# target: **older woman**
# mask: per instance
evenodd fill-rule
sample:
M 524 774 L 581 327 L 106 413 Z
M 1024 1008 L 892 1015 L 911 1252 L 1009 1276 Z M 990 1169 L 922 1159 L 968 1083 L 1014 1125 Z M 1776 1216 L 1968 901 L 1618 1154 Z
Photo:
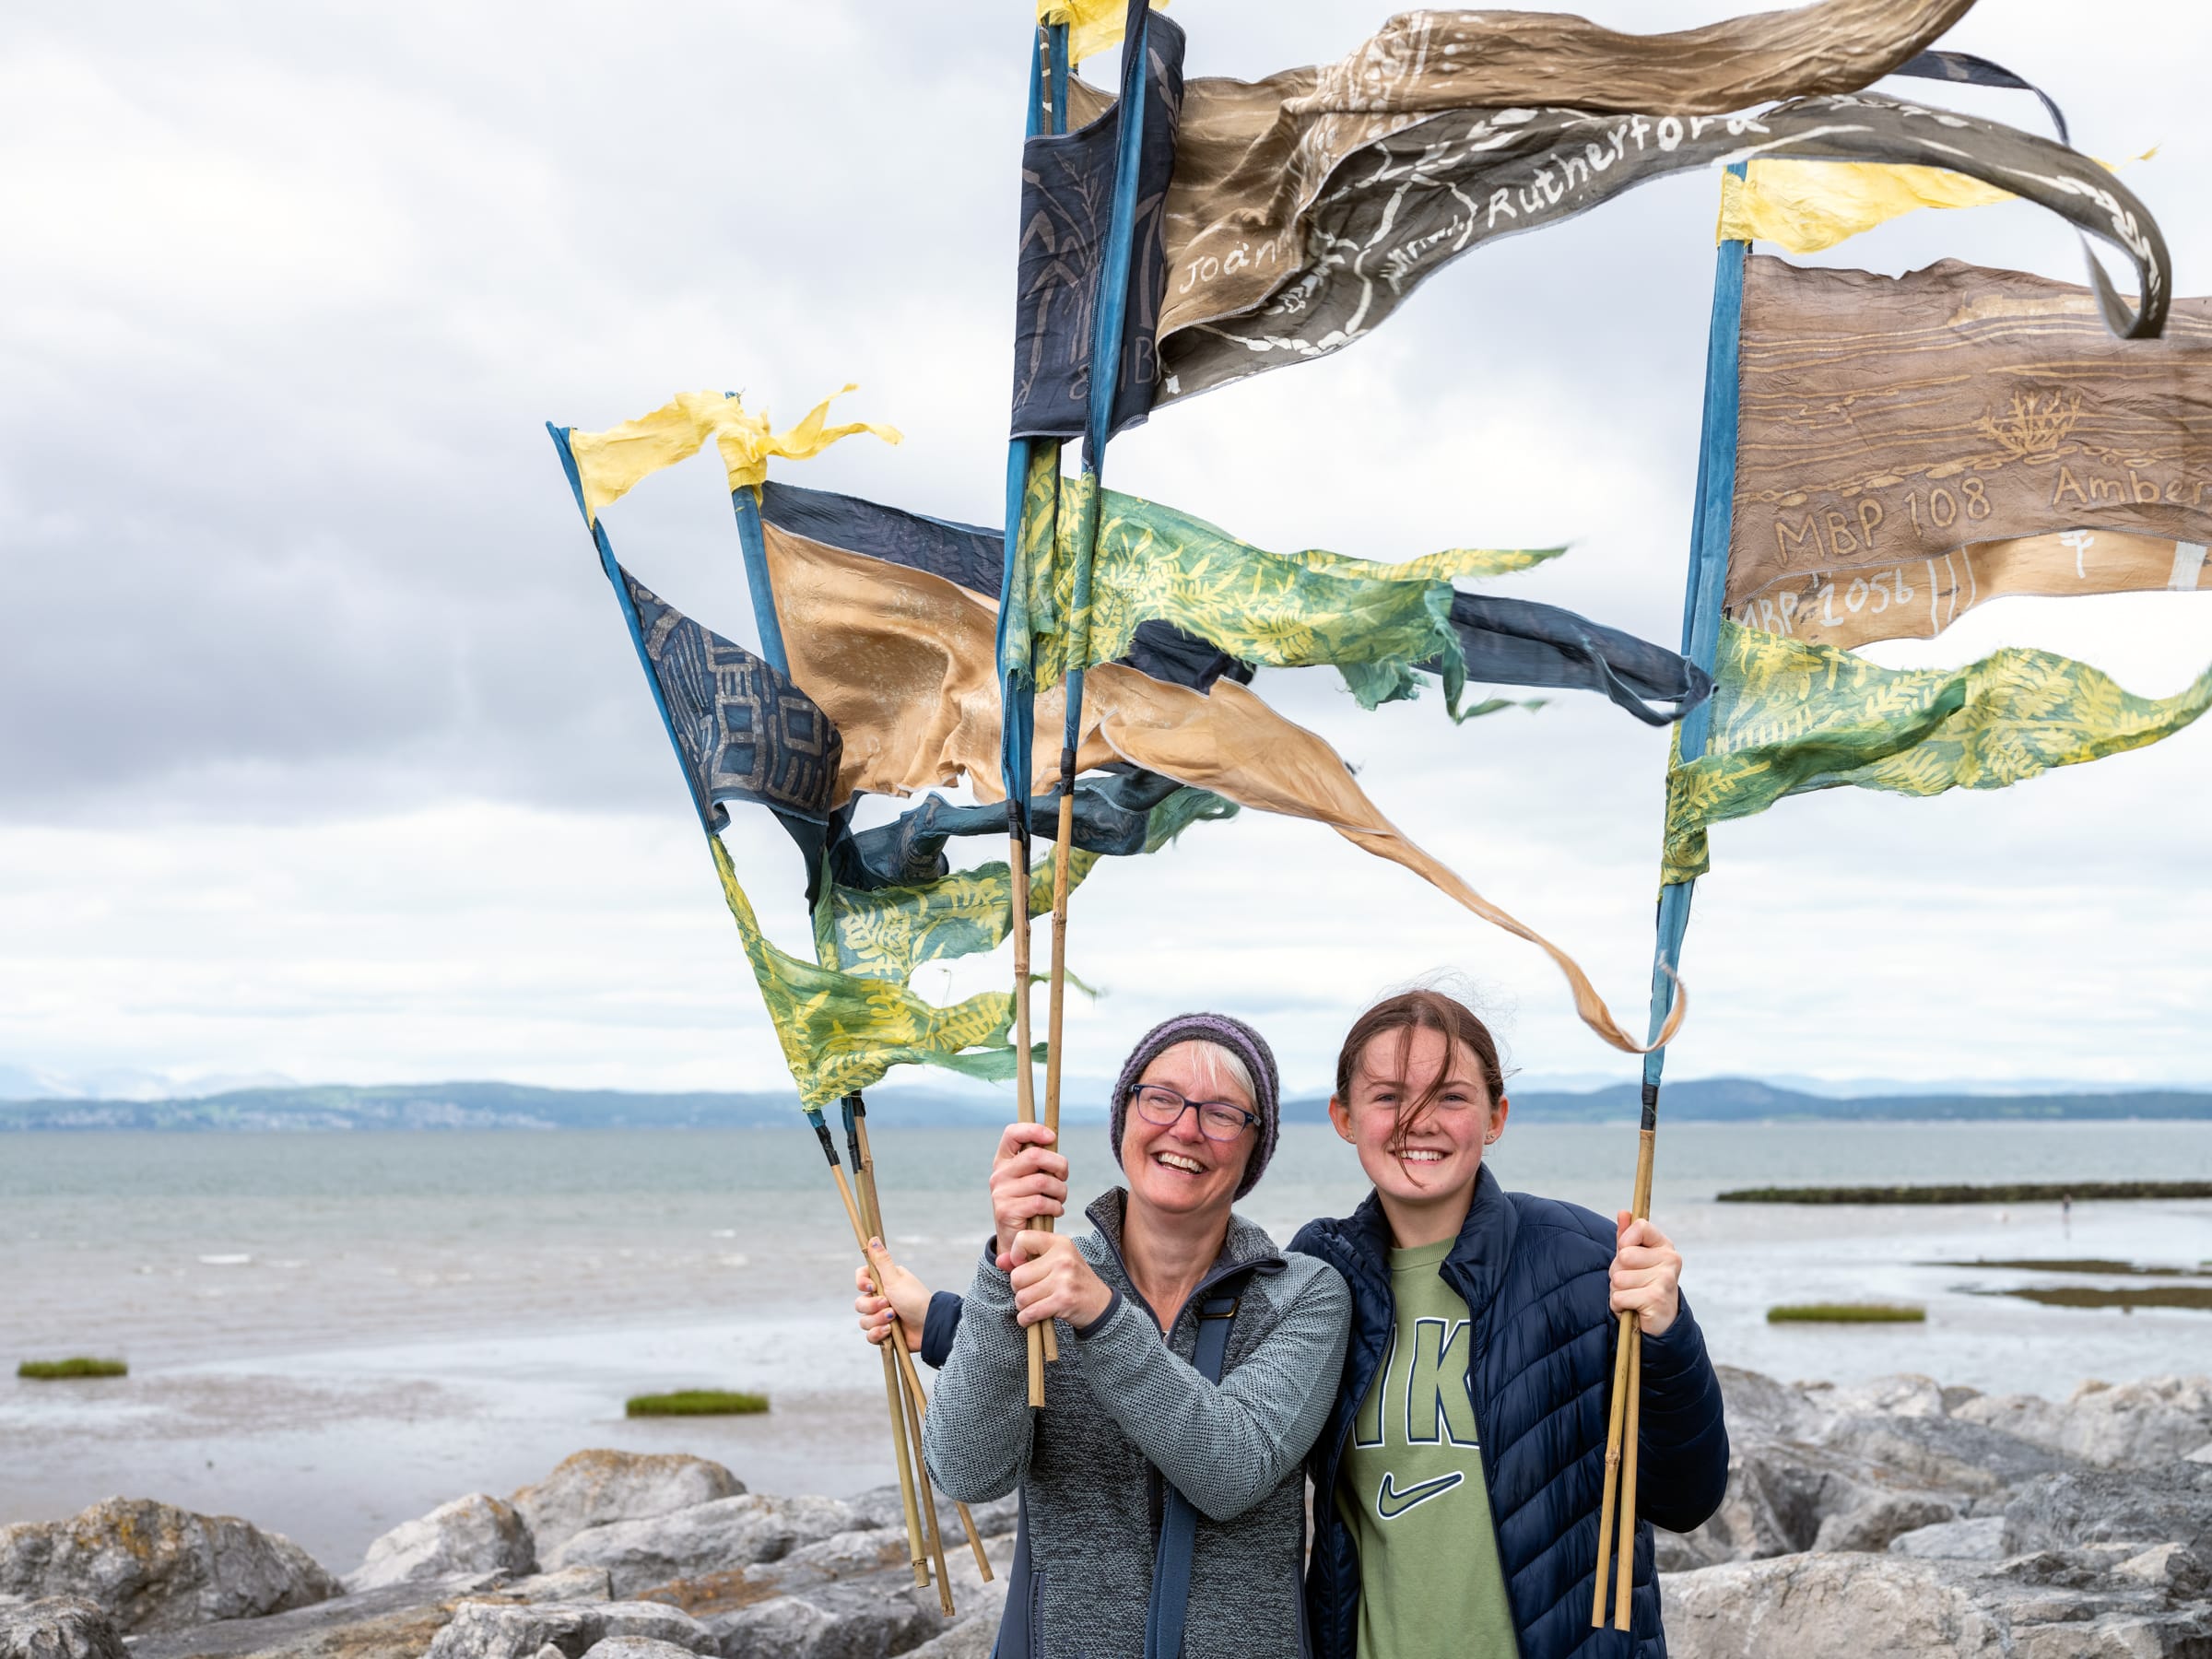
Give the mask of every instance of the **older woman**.
M 1155 1027 L 1129 1055 L 1112 1094 L 1112 1146 L 1128 1181 L 1089 1206 L 1090 1235 L 1041 1232 L 1033 1221 L 1063 1213 L 1068 1165 L 1041 1125 L 1012 1124 L 1001 1138 L 990 1180 L 995 1234 L 964 1299 L 935 1298 L 901 1269 L 884 1269 L 888 1303 L 865 1291 L 857 1304 L 872 1339 L 888 1335 L 894 1305 L 908 1341 L 943 1367 L 924 1434 L 927 1468 L 943 1492 L 972 1503 L 1020 1489 L 1023 1520 L 996 1659 L 1090 1654 L 1237 1659 L 1302 1653 L 1303 1459 L 1328 1415 L 1340 1372 L 1350 1300 L 1339 1275 L 1314 1260 L 1285 1253 L 1230 1206 L 1255 1185 L 1277 1145 L 1279 1082 L 1272 1052 L 1252 1028 L 1224 1016 L 1193 1013 Z M 1048 1371 L 1049 1405 L 1040 1413 L 1027 1407 L 1026 1326 L 1054 1319 L 1061 1359 Z

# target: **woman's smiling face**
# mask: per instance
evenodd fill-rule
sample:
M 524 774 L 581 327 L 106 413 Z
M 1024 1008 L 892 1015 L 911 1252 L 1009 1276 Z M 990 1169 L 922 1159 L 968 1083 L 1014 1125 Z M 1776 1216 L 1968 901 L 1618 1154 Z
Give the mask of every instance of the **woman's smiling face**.
M 1410 1026 L 1378 1032 L 1361 1053 L 1352 1077 L 1349 1099 L 1331 1098 L 1330 1115 L 1340 1135 L 1354 1145 L 1365 1172 L 1383 1197 L 1411 1206 L 1425 1206 L 1465 1194 L 1477 1179 L 1486 1145 L 1503 1130 L 1504 1113 L 1489 1099 L 1477 1061 L 1469 1047 L 1428 1026 Z M 1413 1111 L 1426 1098 L 1431 1102 L 1425 1111 Z
M 1241 1182 L 1257 1139 L 1249 1125 L 1226 1144 L 1205 1137 L 1196 1111 L 1184 1111 L 1172 1124 L 1162 1126 L 1147 1122 L 1133 1105 L 1126 1117 L 1122 1145 L 1122 1162 L 1132 1196 L 1163 1214 L 1186 1215 L 1214 1207 L 1227 1208 Z M 1219 1051 L 1207 1042 L 1187 1041 L 1169 1047 L 1147 1066 L 1137 1085 L 1159 1085 L 1188 1100 L 1227 1102 L 1249 1112 L 1254 1103 L 1221 1063 Z

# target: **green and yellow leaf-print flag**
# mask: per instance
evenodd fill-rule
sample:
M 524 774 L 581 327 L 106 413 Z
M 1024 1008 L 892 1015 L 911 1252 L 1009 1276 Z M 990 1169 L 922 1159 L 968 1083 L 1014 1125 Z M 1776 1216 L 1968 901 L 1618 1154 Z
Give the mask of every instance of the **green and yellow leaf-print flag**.
M 1787 795 L 1849 785 L 1927 796 L 1954 788 L 1997 789 L 2043 772 L 2155 743 L 2194 723 L 2212 702 L 2212 667 L 2174 697 L 2138 698 L 2086 664 L 2039 650 L 2007 648 L 1958 669 L 1890 670 L 1836 648 L 1794 640 L 1722 620 L 1707 751 L 1696 760 L 1669 770 L 1663 882 L 1689 882 L 1710 868 L 1707 830 L 1714 822 L 1756 815 Z
M 1278 555 L 1261 549 L 1192 514 L 1116 491 L 1098 489 L 1088 476 L 1069 477 L 1046 465 L 1032 468 L 1024 504 L 1020 567 L 1011 616 L 1027 625 L 1006 629 L 1000 670 L 1026 670 L 1040 689 L 1059 684 L 1071 668 L 1089 668 L 1124 656 L 1140 622 L 1162 620 L 1249 663 L 1270 666 L 1335 665 L 1365 707 L 1414 695 L 1416 665 L 1437 667 L 1453 708 L 1468 675 L 1461 637 L 1453 623 L 1453 579 L 1502 575 L 1528 569 L 1565 552 L 1564 547 L 1526 549 L 1453 548 L 1392 564 L 1317 549 Z M 1075 614 L 1078 552 L 1090 544 L 1096 534 L 1088 618 Z
M 768 940 L 737 879 L 734 865 L 718 836 L 708 840 L 721 885 L 803 1106 L 817 1109 L 876 1083 L 896 1064 L 930 1064 L 978 1078 L 1005 1080 L 1015 1074 L 1015 1053 L 1006 1038 L 1012 1017 L 1012 995 L 1005 992 L 980 994 L 946 1008 L 926 1004 L 900 982 L 818 965 L 782 952 Z

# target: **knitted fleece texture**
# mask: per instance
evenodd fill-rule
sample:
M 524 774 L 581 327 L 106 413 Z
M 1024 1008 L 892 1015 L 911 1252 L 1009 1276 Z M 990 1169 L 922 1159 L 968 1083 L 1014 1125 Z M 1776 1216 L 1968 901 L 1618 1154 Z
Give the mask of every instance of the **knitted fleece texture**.
M 1335 1399 L 1351 1301 L 1342 1278 L 1320 1261 L 1281 1254 L 1264 1230 L 1232 1214 L 1222 1253 L 1164 1336 L 1124 1269 L 1120 1241 L 1125 1194 L 1117 1187 L 1086 1212 L 1097 1230 L 1076 1243 L 1114 1294 L 1105 1314 L 1080 1331 L 1060 1324 L 1060 1362 L 1048 1369 L 1046 1407 L 1027 1407 L 1026 1336 L 1015 1319 L 1010 1283 L 987 1254 L 977 1269 L 924 1428 L 924 1460 L 941 1492 L 974 1503 L 1022 1491 L 1028 1583 L 1011 1584 L 998 1653 L 1041 1658 L 1142 1654 L 1165 1477 L 1199 1510 L 1182 1659 L 1289 1659 L 1303 1650 L 1300 1580 L 1304 1551 L 1303 1460 Z M 1222 1280 L 1243 1278 L 1221 1383 L 1209 1383 L 1191 1366 L 1199 1306 Z

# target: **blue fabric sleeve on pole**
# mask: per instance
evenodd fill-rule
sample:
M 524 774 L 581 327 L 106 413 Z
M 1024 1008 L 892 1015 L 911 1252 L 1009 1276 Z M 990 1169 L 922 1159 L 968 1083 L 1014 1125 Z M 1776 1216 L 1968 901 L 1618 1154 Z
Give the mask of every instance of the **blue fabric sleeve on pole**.
M 1748 243 L 1726 240 L 1717 250 L 1700 439 L 1700 465 L 1683 635 L 1683 654 L 1692 665 L 1710 675 L 1716 650 L 1731 539 L 1738 419 L 1739 365 L 1744 267 Z M 1694 882 L 1663 887 L 1658 909 L 1649 1040 L 1655 1040 L 1671 1007 Z M 1711 724 L 1710 700 L 1694 708 L 1678 726 L 1677 751 L 1684 763 L 1703 754 Z M 1664 1069 L 1665 1049 L 1653 1049 L 1644 1056 L 1643 1077 L 1648 1113 Z M 1741 179 L 1745 164 L 1735 162 L 1727 170 Z
M 788 663 L 767 561 L 758 501 L 750 488 L 742 487 L 732 493 L 749 592 L 764 659 L 781 675 L 789 675 Z
M 547 423 L 581 512 L 585 516 L 603 571 L 617 598 L 640 664 L 653 695 L 673 752 L 686 776 L 687 785 L 704 830 L 711 837 L 716 831 L 708 806 L 690 786 L 690 768 L 645 644 L 640 620 L 629 596 L 603 524 L 593 519 L 584 501 L 579 473 L 570 445 L 571 429 Z

